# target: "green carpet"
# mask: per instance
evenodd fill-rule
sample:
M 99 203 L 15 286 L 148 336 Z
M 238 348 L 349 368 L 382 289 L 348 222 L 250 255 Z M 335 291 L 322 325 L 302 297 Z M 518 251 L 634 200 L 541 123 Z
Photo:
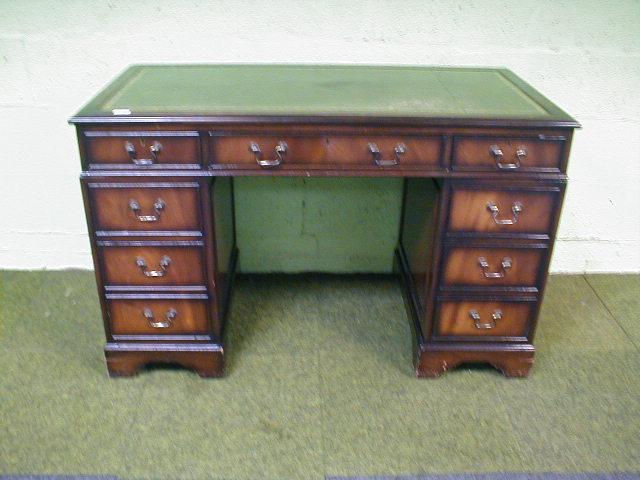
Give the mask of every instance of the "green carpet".
M 391 278 L 315 276 L 240 277 L 235 292 L 228 335 L 228 377 L 209 381 L 181 369 L 152 369 L 132 379 L 108 379 L 102 352 L 104 339 L 93 275 L 89 272 L 2 272 L 0 276 L 0 474 L 96 474 L 145 479 L 321 479 L 326 476 L 351 476 L 465 472 L 603 472 L 640 470 L 640 276 L 555 276 L 550 279 L 537 335 L 538 359 L 530 379 L 506 379 L 490 368 L 461 368 L 433 381 L 413 378 L 409 327 L 398 285 Z

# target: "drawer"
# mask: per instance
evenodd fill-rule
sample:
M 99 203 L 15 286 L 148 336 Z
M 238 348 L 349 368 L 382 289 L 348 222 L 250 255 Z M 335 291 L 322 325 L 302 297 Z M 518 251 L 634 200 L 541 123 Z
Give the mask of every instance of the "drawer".
M 212 164 L 235 165 L 242 168 L 278 168 L 296 167 L 306 168 L 334 166 L 383 168 L 422 167 L 439 167 L 442 155 L 442 139 L 438 136 L 425 137 L 409 136 L 268 136 L 257 135 L 251 136 L 220 136 L 214 136 Z
M 491 340 L 525 340 L 528 334 L 529 326 L 537 302 L 506 302 L 484 301 L 444 301 L 438 306 L 436 321 L 437 336 L 446 337 L 472 337 L 473 339 L 487 337 Z
M 199 168 L 200 160 L 200 146 L 199 133 L 194 131 L 83 131 L 86 162 L 93 168 L 165 168 L 173 166 L 177 168 L 184 168 L 189 165 L 193 168 Z
M 202 334 L 210 331 L 207 304 L 206 300 L 162 299 L 141 299 L 131 300 L 118 299 L 109 301 L 109 311 L 111 331 L 112 335 L 135 335 Z
M 178 182 L 175 183 L 88 183 L 89 198 L 94 221 L 95 230 L 99 231 L 106 230 L 116 231 L 139 232 L 153 230 L 184 230 L 197 231 L 201 230 L 201 218 L 199 204 L 199 184 L 194 182 Z
M 482 247 L 475 248 L 457 247 L 448 248 L 444 262 L 442 288 L 463 286 L 486 287 L 501 286 L 536 287 L 541 269 L 547 252 L 547 248 L 504 248 Z
M 453 170 L 481 170 L 510 172 L 525 171 L 560 172 L 566 141 L 566 137 L 483 137 L 454 137 L 453 146 Z
M 103 268 L 104 279 L 103 283 L 107 286 L 184 286 L 205 285 L 206 281 L 204 266 L 204 253 L 202 247 L 186 246 L 138 246 L 122 245 L 118 242 L 98 242 Z
M 461 189 L 455 188 L 452 192 L 449 226 L 449 232 L 467 232 L 491 234 L 547 234 L 551 231 L 553 222 L 556 216 L 556 206 L 559 189 L 550 191 L 520 190 L 503 190 L 493 189 L 481 190 Z

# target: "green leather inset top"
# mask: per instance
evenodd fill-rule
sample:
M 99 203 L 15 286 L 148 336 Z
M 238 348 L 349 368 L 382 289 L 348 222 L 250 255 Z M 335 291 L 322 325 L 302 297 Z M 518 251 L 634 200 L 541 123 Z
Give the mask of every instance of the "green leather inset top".
M 481 119 L 517 119 L 576 123 L 573 119 L 512 73 L 504 69 L 379 66 L 283 65 L 145 65 L 130 67 L 78 113 L 71 121 L 82 121 L 83 117 L 150 117 L 171 116 L 175 117 L 256 116 L 356 116 Z

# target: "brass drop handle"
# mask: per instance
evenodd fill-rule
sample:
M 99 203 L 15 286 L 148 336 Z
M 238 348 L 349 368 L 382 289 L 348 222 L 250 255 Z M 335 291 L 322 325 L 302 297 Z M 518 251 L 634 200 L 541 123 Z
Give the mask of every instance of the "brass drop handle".
M 171 307 L 165 314 L 166 321 L 156 321 L 154 313 L 150 308 L 144 308 L 143 313 L 144 317 L 148 322 L 151 327 L 160 329 L 165 328 L 170 328 L 177 315 L 177 311 Z
M 141 270 L 144 275 L 148 277 L 161 277 L 165 276 L 168 272 L 168 268 L 171 263 L 171 257 L 164 255 L 159 262 L 160 270 L 148 270 L 148 266 L 144 258 L 140 257 L 136 257 L 136 264 Z
M 280 165 L 284 160 L 284 156 L 287 152 L 288 148 L 287 142 L 281 141 L 275 146 L 275 151 L 277 158 L 271 160 L 267 159 L 268 160 L 263 159 L 263 155 L 259 146 L 257 143 L 253 142 L 250 143 L 250 150 L 254 155 L 257 163 L 262 167 L 275 167 Z
M 143 215 L 139 213 L 141 209 L 140 204 L 137 200 L 133 199 L 129 201 L 129 206 L 132 211 L 136 217 L 140 222 L 155 222 L 160 220 L 161 211 L 165 208 L 166 204 L 162 199 L 158 198 L 153 206 L 156 213 L 155 215 Z
M 482 322 L 480 313 L 477 310 L 473 309 L 469 311 L 470 318 L 472 318 L 477 329 L 492 329 L 496 327 L 496 322 L 502 319 L 503 315 L 502 311 L 498 309 L 494 310 L 492 314 L 491 321 L 487 322 Z
M 516 158 L 515 162 L 511 163 L 503 163 L 504 155 L 502 149 L 495 145 L 490 146 L 490 152 L 493 156 L 495 160 L 497 167 L 500 169 L 508 170 L 520 168 L 522 160 L 527 156 L 527 150 L 523 147 L 519 147 L 516 151 Z
M 158 161 L 158 154 L 162 151 L 163 147 L 161 143 L 157 141 L 153 142 L 153 143 L 149 148 L 151 154 L 151 158 L 137 158 L 137 153 L 135 145 L 131 142 L 127 141 L 125 144 L 125 149 L 134 164 L 141 166 L 147 166 L 152 165 Z
M 483 276 L 486 278 L 501 278 L 505 277 L 507 272 L 512 266 L 512 261 L 510 257 L 504 257 L 501 264 L 502 271 L 492 272 L 488 271 L 489 267 L 489 263 L 485 257 L 478 257 L 478 262 L 482 270 Z
M 399 164 L 400 158 L 402 154 L 406 153 L 407 149 L 406 145 L 401 143 L 397 144 L 394 149 L 394 159 L 390 160 L 384 160 L 380 151 L 379 147 L 374 143 L 369 143 L 368 146 L 369 151 L 373 156 L 374 161 L 376 165 L 381 167 L 390 166 L 395 166 Z
M 513 202 L 511 209 L 514 216 L 510 219 L 499 219 L 500 210 L 494 202 L 490 201 L 487 204 L 487 209 L 491 214 L 494 221 L 497 225 L 513 225 L 518 223 L 521 214 L 524 209 L 524 205 L 520 201 Z

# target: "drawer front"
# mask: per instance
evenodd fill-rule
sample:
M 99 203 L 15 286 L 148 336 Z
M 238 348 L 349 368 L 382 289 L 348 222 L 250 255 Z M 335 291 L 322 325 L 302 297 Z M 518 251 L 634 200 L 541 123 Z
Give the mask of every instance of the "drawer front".
M 284 168 L 297 166 L 306 168 L 334 166 L 351 166 L 379 168 L 439 166 L 442 154 L 442 137 L 380 136 L 214 136 L 212 164 L 237 165 L 243 168 Z
M 89 194 L 91 207 L 95 221 L 95 230 L 132 231 L 136 232 L 154 230 L 182 230 L 199 231 L 201 227 L 198 184 L 190 182 L 172 184 L 144 183 L 135 184 L 123 183 L 89 183 Z
M 101 257 L 103 265 L 104 281 L 106 286 L 124 285 L 135 286 L 182 286 L 205 285 L 205 278 L 203 248 L 197 247 L 154 246 L 101 246 Z
M 206 333 L 210 331 L 206 300 L 175 300 L 171 299 L 129 300 L 118 299 L 109 301 L 109 311 L 111 326 L 111 333 L 115 335 L 166 335 Z
M 172 165 L 177 165 L 183 168 L 187 165 L 195 166 L 200 164 L 200 142 L 198 132 L 192 131 L 157 132 L 141 132 L 131 131 L 127 132 L 111 131 L 84 131 L 84 141 L 86 162 L 96 168 L 165 168 Z
M 436 321 L 437 336 L 445 337 L 467 337 L 480 338 L 487 337 L 492 340 L 524 340 L 528 333 L 530 320 L 534 311 L 535 302 L 502 302 L 466 301 L 460 302 L 446 301 L 439 304 Z
M 462 286 L 480 286 L 484 287 L 503 286 L 536 287 L 538 281 L 539 274 L 547 249 L 486 248 L 488 247 L 471 248 L 453 247 L 448 250 L 444 266 L 442 285 L 444 288 Z
M 515 233 L 546 234 L 550 232 L 555 214 L 557 192 L 540 192 L 521 190 L 474 190 L 454 189 L 452 193 L 449 227 L 450 232 L 462 231 L 479 233 L 508 234 Z
M 525 171 L 560 172 L 561 168 L 564 148 L 566 141 L 565 137 L 553 137 L 553 139 L 526 137 L 522 138 L 494 137 L 454 137 L 453 150 L 453 168 L 457 170 L 482 170 L 510 172 Z

